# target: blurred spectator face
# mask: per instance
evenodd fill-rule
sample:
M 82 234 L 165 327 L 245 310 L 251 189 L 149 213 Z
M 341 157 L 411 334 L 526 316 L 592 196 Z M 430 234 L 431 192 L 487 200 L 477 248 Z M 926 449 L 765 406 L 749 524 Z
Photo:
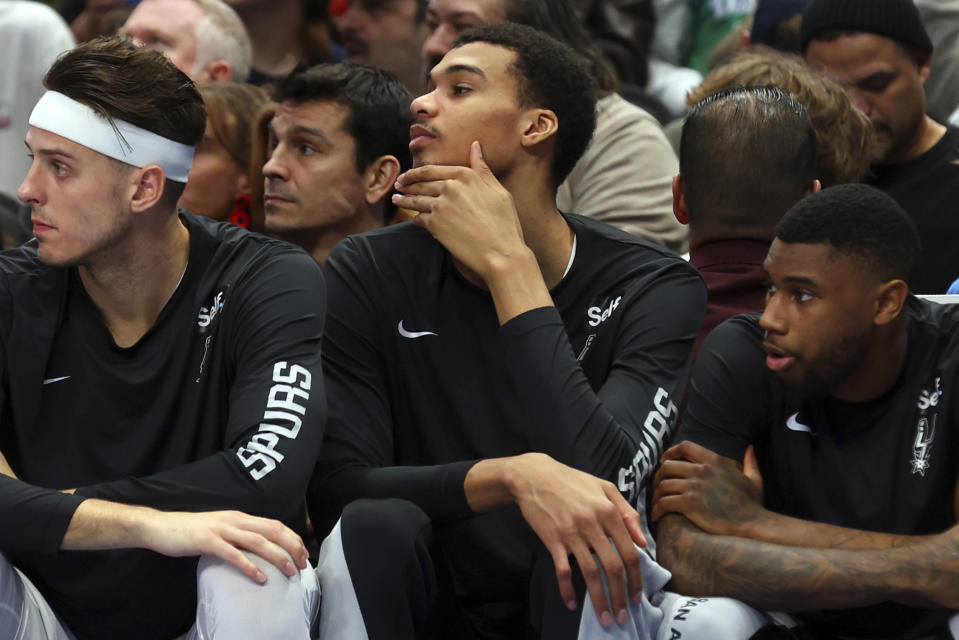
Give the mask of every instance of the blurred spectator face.
M 929 56 L 920 61 L 904 47 L 892 39 L 869 33 L 842 36 L 832 41 L 810 41 L 806 51 L 806 60 L 812 67 L 823 71 L 838 81 L 845 89 L 854 105 L 865 113 L 872 122 L 877 143 L 884 162 L 893 163 L 907 160 L 921 135 L 925 114 L 924 83 L 930 72 Z
M 452 47 L 454 41 L 465 30 L 479 25 L 506 21 L 505 0 L 431 0 L 426 19 L 428 34 L 422 49 L 422 58 L 427 71 L 437 64 Z
M 248 191 L 247 168 L 239 165 L 217 139 L 208 118 L 203 140 L 197 145 L 186 188 L 179 201 L 178 205 L 194 213 L 225 221 L 233 211 L 235 199 L 240 195 Z
M 365 64 L 393 72 L 412 90 L 411 82 L 418 86 L 420 66 L 419 61 L 420 49 L 426 33 L 425 24 L 417 22 L 418 0 L 354 0 L 343 13 L 334 20 L 341 32 L 345 49 L 350 62 Z
M 197 45 L 196 32 L 198 23 L 207 16 L 200 6 L 191 0 L 144 0 L 135 9 L 124 26 L 122 32 L 136 43 L 161 52 L 169 58 L 176 67 L 197 81 L 206 79 L 193 78 L 194 65 L 197 57 Z

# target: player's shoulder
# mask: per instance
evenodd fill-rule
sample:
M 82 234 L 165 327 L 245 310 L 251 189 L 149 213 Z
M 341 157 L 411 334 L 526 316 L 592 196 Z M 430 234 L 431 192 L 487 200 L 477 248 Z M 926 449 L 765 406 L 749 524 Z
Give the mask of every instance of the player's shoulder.
M 419 276 L 424 267 L 433 270 L 445 262 L 446 253 L 441 244 L 426 231 L 410 222 L 404 222 L 363 233 L 349 236 L 336 245 L 328 258 L 324 269 L 338 271 L 348 270 L 363 273 L 372 272 L 395 281 Z
M 734 316 L 722 322 L 711 331 L 704 341 L 697 357 L 697 368 L 701 362 L 704 366 L 711 361 L 721 362 L 724 367 L 740 370 L 744 374 L 752 370 L 760 371 L 762 376 L 769 374 L 765 365 L 765 352 L 763 348 L 764 332 L 759 323 L 760 313 L 752 312 Z
M 319 272 L 319 267 L 311 256 L 301 248 L 293 244 L 244 229 L 232 223 L 218 221 L 180 209 L 180 216 L 191 232 L 191 240 L 209 248 L 213 255 L 212 264 L 232 270 L 250 271 L 254 267 L 259 270 L 274 264 L 286 268 L 304 269 L 308 272 Z
M 959 303 L 946 303 L 938 302 L 933 299 L 926 299 L 910 296 L 906 304 L 905 312 L 911 341 L 921 344 L 936 344 L 935 348 L 944 356 L 959 360 Z
M 636 275 L 647 274 L 654 277 L 668 270 L 672 275 L 698 282 L 705 292 L 705 284 L 697 269 L 686 260 L 668 248 L 628 233 L 603 222 L 573 213 L 563 213 L 575 233 L 577 241 L 577 256 L 581 256 L 589 270 L 608 273 L 623 272 Z

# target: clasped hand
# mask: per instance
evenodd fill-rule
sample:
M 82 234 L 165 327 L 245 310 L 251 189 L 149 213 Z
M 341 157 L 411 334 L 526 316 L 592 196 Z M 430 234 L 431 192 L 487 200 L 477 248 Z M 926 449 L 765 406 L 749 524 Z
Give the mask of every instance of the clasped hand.
M 762 480 L 752 446 L 748 447 L 742 465 L 690 441 L 685 441 L 670 448 L 663 454 L 661 465 L 654 478 L 652 520 L 657 521 L 667 513 L 676 513 L 684 516 L 705 532 L 717 535 L 745 536 L 748 527 L 762 517 L 764 510 L 762 503 Z

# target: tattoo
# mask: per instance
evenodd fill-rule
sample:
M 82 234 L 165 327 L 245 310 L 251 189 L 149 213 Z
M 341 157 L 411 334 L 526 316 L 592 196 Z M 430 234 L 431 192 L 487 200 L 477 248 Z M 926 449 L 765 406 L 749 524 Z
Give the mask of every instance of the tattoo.
M 792 547 L 747 539 L 704 533 L 683 517 L 669 514 L 660 521 L 657 538 L 659 562 L 673 573 L 672 590 L 691 596 L 724 596 L 737 599 L 762 610 L 800 611 L 857 607 L 890 600 L 913 606 L 959 608 L 959 527 L 917 543 L 895 548 L 853 550 Z

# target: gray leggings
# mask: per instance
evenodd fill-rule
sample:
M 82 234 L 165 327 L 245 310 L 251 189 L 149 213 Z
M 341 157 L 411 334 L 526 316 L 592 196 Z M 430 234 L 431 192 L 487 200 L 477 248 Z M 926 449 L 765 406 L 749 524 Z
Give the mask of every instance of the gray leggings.
M 267 575 L 267 584 L 258 585 L 230 565 L 213 556 L 201 556 L 197 571 L 198 596 L 196 621 L 190 631 L 178 640 L 257 639 L 274 637 L 295 640 L 307 640 L 319 610 L 319 589 L 314 569 L 309 567 L 292 578 L 287 577 L 269 563 L 253 554 L 246 553 Z M 72 635 L 29 579 L 13 566 L 0 553 L 0 638 L 18 640 L 75 640 Z
M 684 596 L 667 591 L 660 605 L 664 616 L 656 640 L 680 639 L 685 640 L 746 640 L 763 627 L 770 624 L 792 627 L 797 625 L 797 621 L 785 614 L 779 613 L 761 612 L 737 600 L 722 597 L 698 598 Z M 949 627 L 953 638 L 959 639 L 959 613 L 950 618 Z

